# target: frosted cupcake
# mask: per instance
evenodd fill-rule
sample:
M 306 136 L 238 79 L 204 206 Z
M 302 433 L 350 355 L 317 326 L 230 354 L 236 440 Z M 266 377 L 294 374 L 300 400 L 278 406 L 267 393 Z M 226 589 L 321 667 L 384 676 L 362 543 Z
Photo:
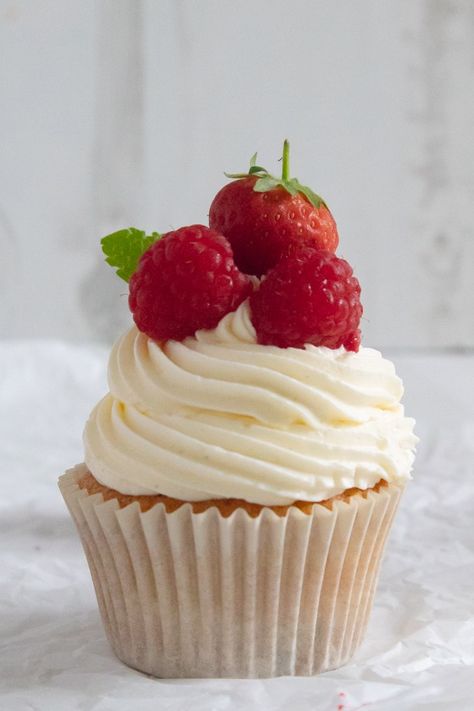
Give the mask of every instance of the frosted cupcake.
M 347 262 L 336 257 L 337 233 L 331 214 L 319 197 L 284 174 L 278 181 L 259 168 L 223 188 L 210 207 L 211 229 L 196 224 L 160 237 L 126 229 L 103 240 L 108 260 L 130 284 L 130 304 L 136 324 L 116 342 L 109 360 L 109 392 L 92 412 L 84 432 L 85 462 L 60 477 L 60 488 L 77 526 L 87 556 L 107 636 L 116 655 L 128 665 L 159 677 L 254 677 L 316 673 L 345 664 L 360 643 L 371 608 L 384 543 L 403 488 L 410 475 L 414 454 L 413 420 L 406 418 L 400 401 L 403 389 L 392 364 L 374 350 L 360 347 L 360 288 Z

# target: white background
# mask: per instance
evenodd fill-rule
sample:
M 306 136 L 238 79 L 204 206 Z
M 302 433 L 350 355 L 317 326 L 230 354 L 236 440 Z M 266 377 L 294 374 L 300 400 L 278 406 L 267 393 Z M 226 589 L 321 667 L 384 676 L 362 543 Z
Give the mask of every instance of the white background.
M 474 1 L 465 0 L 195 0 L 0 0 L 0 337 L 111 341 L 129 319 L 123 285 L 103 263 L 98 238 L 114 229 L 129 225 L 162 231 L 206 219 L 211 199 L 224 180 L 223 170 L 241 170 L 256 149 L 262 163 L 276 170 L 283 137 L 291 138 L 293 173 L 325 197 L 337 220 L 341 238 L 340 254 L 351 261 L 362 283 L 365 309 L 364 344 L 378 347 L 467 349 L 474 346 L 474 138 Z

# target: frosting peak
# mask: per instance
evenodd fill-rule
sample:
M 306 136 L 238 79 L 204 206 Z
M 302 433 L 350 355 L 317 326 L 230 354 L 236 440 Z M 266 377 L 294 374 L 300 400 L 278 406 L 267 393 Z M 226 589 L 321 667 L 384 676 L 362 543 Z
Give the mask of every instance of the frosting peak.
M 391 361 L 385 360 L 377 350 L 362 348 L 356 353 L 308 345 L 302 349 L 258 345 L 246 300 L 236 311 L 225 316 L 214 330 L 197 332 L 191 339 L 156 343 L 133 327 L 113 346 L 108 373 L 110 393 L 98 404 L 87 423 L 84 435 L 87 465 L 99 482 L 128 494 L 159 493 L 189 501 L 234 497 L 265 505 L 288 504 L 296 500 L 319 501 L 351 487 L 369 488 L 382 478 L 394 483 L 408 479 L 414 456 L 413 420 L 405 417 L 400 400 L 404 390 Z

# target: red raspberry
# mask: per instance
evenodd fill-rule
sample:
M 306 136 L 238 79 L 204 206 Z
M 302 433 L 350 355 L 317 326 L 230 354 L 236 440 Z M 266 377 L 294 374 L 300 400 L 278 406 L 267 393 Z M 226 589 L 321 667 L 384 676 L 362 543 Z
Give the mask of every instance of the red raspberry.
M 137 269 L 130 279 L 129 305 L 138 328 L 154 340 L 180 340 L 192 335 L 199 329 L 214 328 L 224 315 L 236 309 L 252 290 L 250 280 L 236 268 L 230 243 L 221 235 L 203 225 L 192 225 L 168 233 L 156 242 L 142 255 Z
M 359 323 L 363 310 L 360 300 L 360 286 L 349 264 L 330 252 L 303 246 L 284 257 L 268 274 L 250 300 L 252 320 L 260 344 L 302 348 L 306 344 L 336 348 L 343 346 L 348 350 L 358 351 L 360 343 Z
M 255 192 L 254 187 L 258 177 L 247 177 L 228 184 L 218 192 L 210 207 L 209 222 L 211 228 L 218 230 L 229 240 L 232 246 L 236 263 L 243 272 L 260 276 L 277 264 L 288 244 L 292 242 L 298 243 L 311 241 L 315 247 L 332 251 L 336 250 L 339 238 L 335 221 L 331 213 L 323 202 L 316 208 L 301 192 L 291 196 L 283 187 L 278 186 L 265 192 Z

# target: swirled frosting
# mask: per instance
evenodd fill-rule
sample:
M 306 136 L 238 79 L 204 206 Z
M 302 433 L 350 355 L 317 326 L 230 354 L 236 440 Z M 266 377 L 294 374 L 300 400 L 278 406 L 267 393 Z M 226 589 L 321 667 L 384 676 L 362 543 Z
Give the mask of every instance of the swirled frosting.
M 290 504 L 296 500 L 320 501 L 351 487 L 369 488 L 382 478 L 390 482 L 403 482 L 410 477 L 416 439 L 413 430 L 414 420 L 405 417 L 400 400 L 404 389 L 392 363 L 375 350 L 363 347 L 356 353 L 307 345 L 305 349 L 283 348 L 257 344 L 247 301 L 236 311 L 225 316 L 213 331 L 201 331 L 183 341 L 154 342 L 133 326 L 114 346 L 110 357 L 108 376 L 110 393 L 96 406 L 87 423 L 84 436 L 86 464 L 100 483 L 126 494 L 163 494 L 188 501 L 233 497 L 264 505 Z

